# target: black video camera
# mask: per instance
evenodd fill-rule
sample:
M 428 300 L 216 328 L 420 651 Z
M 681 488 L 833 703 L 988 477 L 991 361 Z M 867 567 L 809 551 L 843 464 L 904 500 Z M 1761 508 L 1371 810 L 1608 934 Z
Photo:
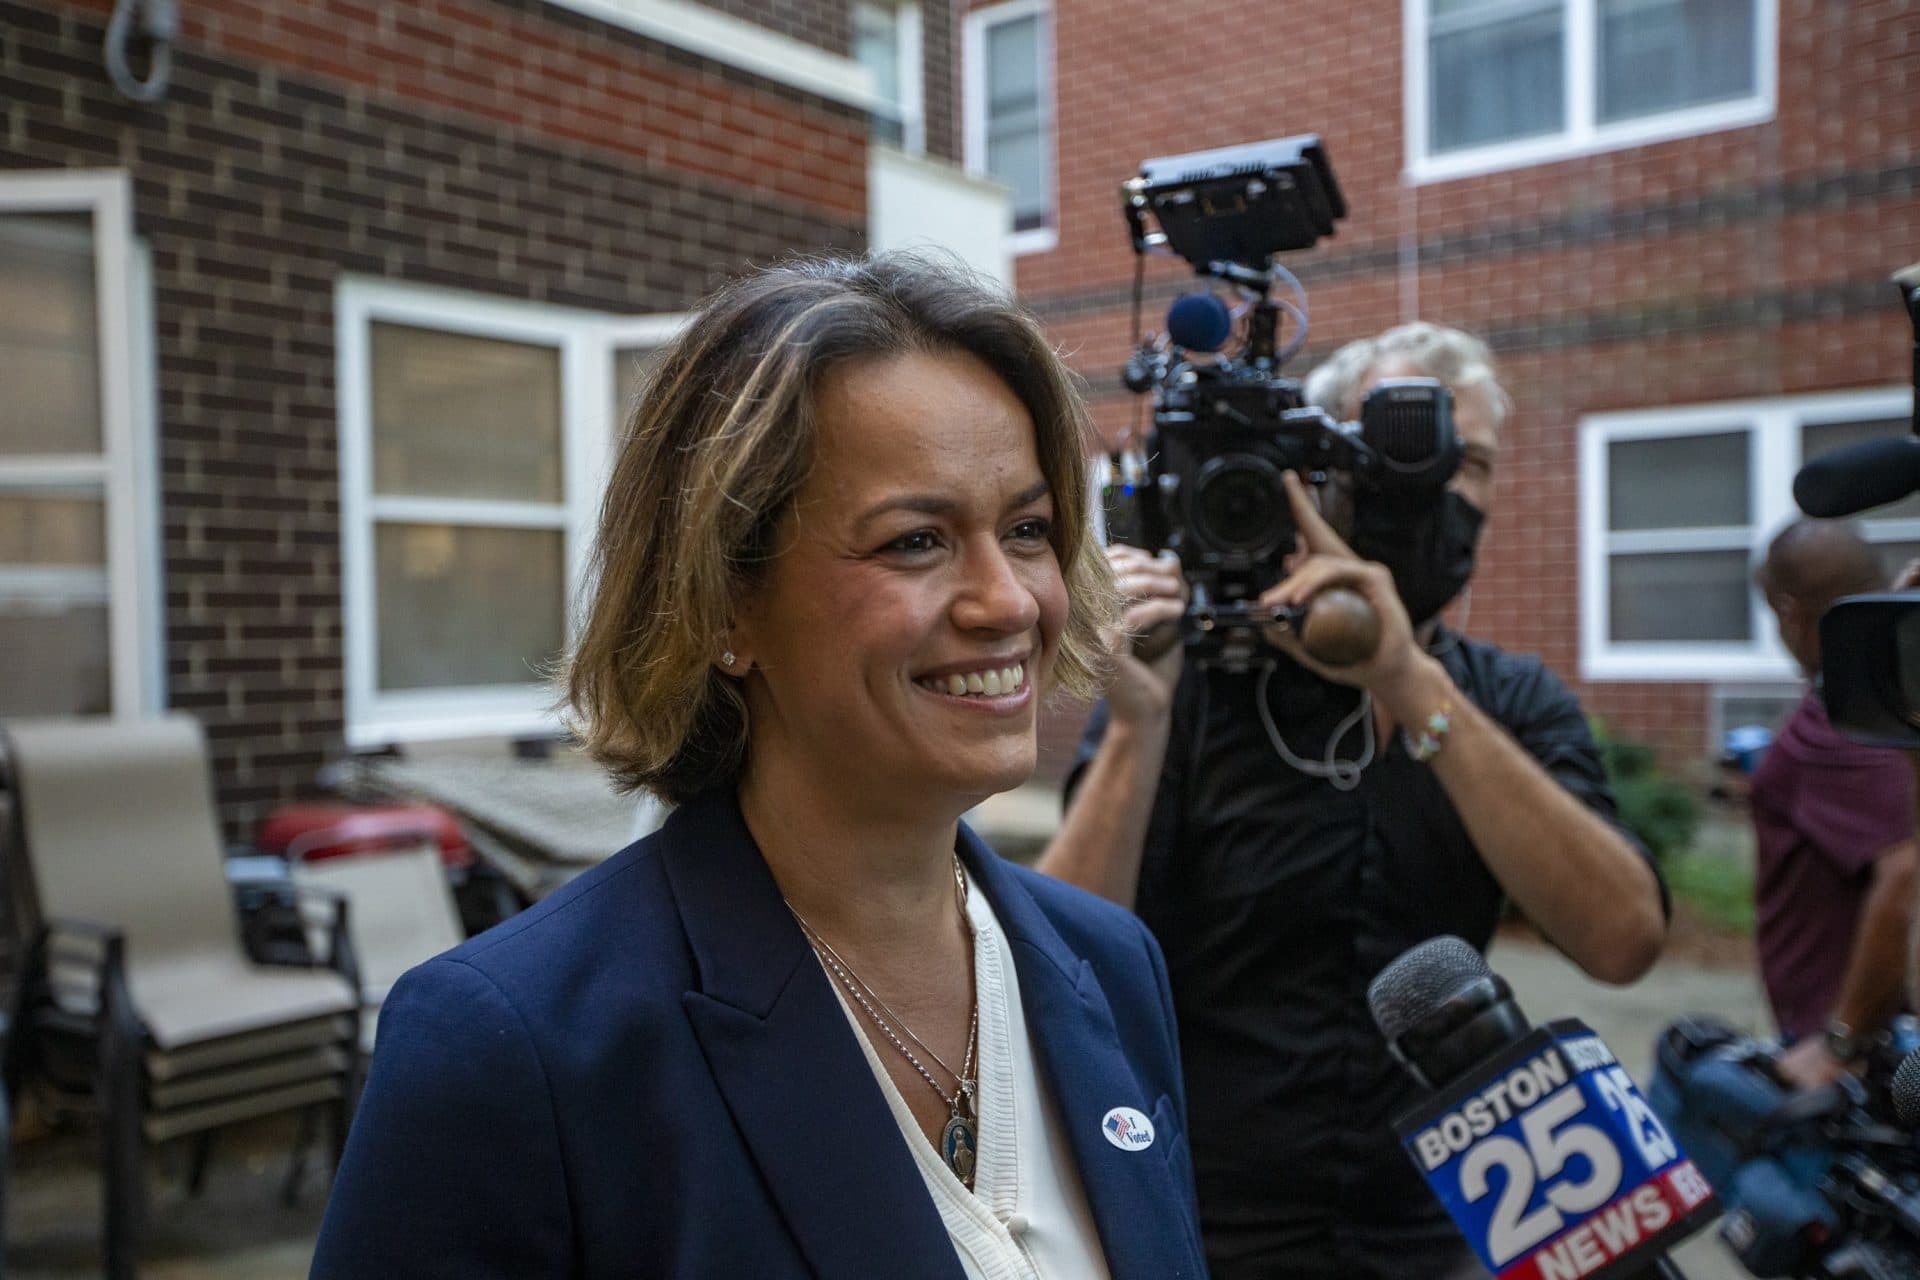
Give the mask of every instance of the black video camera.
M 1909 590 L 1843 598 L 1821 617 L 1822 693 L 1831 722 L 1849 738 L 1873 745 L 1920 749 L 1920 591 Z M 1893 275 L 1914 332 L 1912 378 L 1916 396 L 1911 435 L 1901 438 L 1873 440 L 1832 451 L 1806 464 L 1794 480 L 1794 497 L 1806 515 L 1821 518 L 1848 516 L 1904 497 L 1920 488 L 1920 262 Z
M 1304 292 L 1272 255 L 1312 247 L 1346 214 L 1345 204 L 1318 136 L 1306 135 L 1147 161 L 1121 192 L 1136 255 L 1167 251 L 1241 294 L 1240 315 L 1213 291 L 1184 295 L 1170 308 L 1165 334 L 1143 340 L 1122 374 L 1129 391 L 1153 396 L 1153 427 L 1110 459 L 1103 503 L 1110 540 L 1177 553 L 1193 594 L 1179 637 L 1200 663 L 1242 670 L 1259 659 L 1259 628 L 1278 619 L 1255 608 L 1256 597 L 1279 581 L 1296 533 L 1281 477 L 1291 470 L 1316 487 L 1343 476 L 1357 514 L 1365 508 L 1397 525 L 1396 512 L 1432 505 L 1460 464 L 1449 390 L 1433 379 L 1413 378 L 1385 381 L 1368 393 L 1356 422 L 1341 422 L 1305 401 L 1299 382 L 1279 375 L 1280 364 L 1304 342 L 1307 318 Z M 1293 285 L 1294 302 L 1269 297 L 1276 278 Z M 1284 316 L 1295 330 L 1284 348 L 1278 342 Z M 1237 320 L 1245 325 L 1238 345 L 1231 343 Z

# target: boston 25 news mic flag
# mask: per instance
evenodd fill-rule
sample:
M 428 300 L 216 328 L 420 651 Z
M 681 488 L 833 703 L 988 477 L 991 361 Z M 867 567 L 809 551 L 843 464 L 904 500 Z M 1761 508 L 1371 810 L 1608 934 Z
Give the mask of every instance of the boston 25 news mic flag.
M 1577 1019 L 1558 1020 L 1536 1029 L 1527 1023 L 1504 980 L 1491 972 L 1476 949 L 1457 937 L 1442 936 L 1412 948 L 1376 977 L 1369 990 L 1369 1008 L 1393 1052 L 1434 1094 L 1395 1121 L 1410 1156 L 1484 1263 L 1499 1280 L 1619 1280 L 1642 1276 L 1678 1277 L 1664 1251 L 1710 1221 L 1719 1210 L 1712 1189 L 1675 1142 L 1606 1045 Z

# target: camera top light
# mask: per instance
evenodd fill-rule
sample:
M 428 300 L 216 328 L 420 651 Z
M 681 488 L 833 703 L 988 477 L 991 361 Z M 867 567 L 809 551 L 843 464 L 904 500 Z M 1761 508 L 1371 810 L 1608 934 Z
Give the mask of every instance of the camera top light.
M 1216 263 L 1234 263 L 1263 268 L 1274 253 L 1308 248 L 1334 231 L 1334 222 L 1346 215 L 1346 205 L 1317 134 L 1291 137 L 1147 160 L 1139 178 L 1126 184 L 1130 210 L 1150 209 L 1168 246 L 1203 273 Z M 1135 248 L 1143 249 L 1144 229 L 1135 223 Z

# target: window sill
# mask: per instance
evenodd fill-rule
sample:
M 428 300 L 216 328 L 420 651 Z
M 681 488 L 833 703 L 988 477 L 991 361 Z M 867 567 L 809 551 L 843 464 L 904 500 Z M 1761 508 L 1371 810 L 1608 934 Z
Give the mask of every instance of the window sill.
M 1583 680 L 1597 682 L 1646 682 L 1723 683 L 1729 681 L 1791 681 L 1799 675 L 1792 662 L 1783 656 L 1757 652 L 1749 647 L 1702 643 L 1616 645 L 1581 655 L 1580 674 Z
M 1735 102 L 1713 104 L 1598 128 L 1584 134 L 1566 133 L 1488 145 L 1437 156 L 1410 156 L 1402 175 L 1405 185 L 1418 186 L 1545 164 L 1768 123 L 1775 115 L 1772 99 L 1752 98 Z
M 1042 226 L 1022 231 L 1011 232 L 1008 239 L 1008 250 L 1016 257 L 1051 251 L 1058 246 L 1058 229 L 1052 226 Z

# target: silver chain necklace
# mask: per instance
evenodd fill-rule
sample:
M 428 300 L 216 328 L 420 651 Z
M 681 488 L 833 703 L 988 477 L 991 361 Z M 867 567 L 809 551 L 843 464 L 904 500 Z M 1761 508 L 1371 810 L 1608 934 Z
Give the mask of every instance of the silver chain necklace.
M 788 901 L 786 905 L 817 956 L 890 1043 L 905 1058 L 950 1111 L 938 1148 L 945 1164 L 966 1187 L 972 1187 L 977 1148 L 976 1063 L 979 1012 L 977 992 L 972 1007 L 966 1051 L 961 1071 L 955 1071 L 905 1023 Z M 950 1095 L 895 1030 L 893 1024 L 957 1083 Z M 953 862 L 961 918 L 972 934 L 966 911 L 967 881 L 957 855 Z

